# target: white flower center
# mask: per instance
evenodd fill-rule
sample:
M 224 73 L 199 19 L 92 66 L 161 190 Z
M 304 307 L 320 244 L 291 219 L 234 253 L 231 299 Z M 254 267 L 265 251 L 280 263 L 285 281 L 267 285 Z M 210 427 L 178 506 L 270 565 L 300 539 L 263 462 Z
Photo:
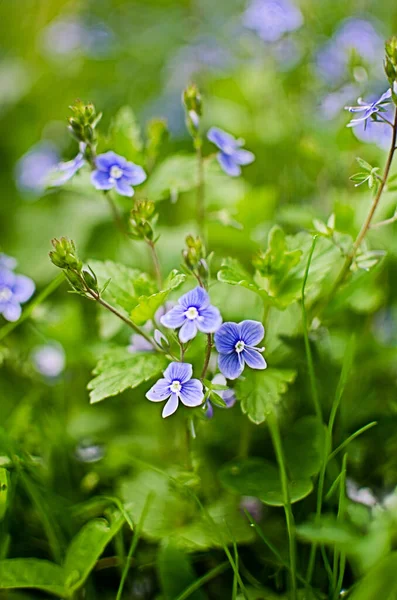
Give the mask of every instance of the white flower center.
M 115 165 L 111 167 L 110 172 L 110 176 L 114 179 L 118 179 L 122 177 L 123 173 L 122 169 L 116 165 Z
M 10 289 L 6 287 L 2 288 L 0 288 L 0 301 L 7 301 L 12 297 L 12 293 Z
M 199 313 L 196 307 L 192 306 L 185 311 L 185 315 L 188 320 L 194 320 L 199 317 Z
M 173 380 L 170 386 L 170 391 L 173 393 L 178 393 L 181 391 L 182 387 L 181 383 L 177 380 Z
M 239 340 L 235 345 L 235 349 L 237 353 L 241 353 L 244 349 L 245 347 L 245 343 L 241 340 Z

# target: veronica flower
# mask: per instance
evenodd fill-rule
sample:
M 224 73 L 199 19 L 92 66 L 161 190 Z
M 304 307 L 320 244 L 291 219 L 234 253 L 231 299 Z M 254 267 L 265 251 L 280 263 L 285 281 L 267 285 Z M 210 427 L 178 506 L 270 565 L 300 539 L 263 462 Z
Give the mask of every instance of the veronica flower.
M 352 113 L 363 113 L 363 115 L 353 119 L 348 123 L 347 127 L 353 127 L 361 123 L 366 121 L 373 115 L 380 112 L 384 112 L 384 105 L 391 101 L 391 89 L 388 89 L 381 97 L 374 101 L 369 103 L 364 101 L 360 97 L 357 101 L 358 106 L 346 106 L 345 109 Z
M 192 339 L 196 336 L 198 330 L 204 333 L 214 333 L 220 326 L 222 322 L 222 318 L 218 309 L 212 306 L 207 292 L 202 287 L 197 287 L 184 295 L 178 300 L 178 304 L 163 316 L 160 319 L 161 324 L 168 328 L 175 329 L 180 329 L 179 334 L 180 341 L 184 343 Z
M 66 360 L 64 349 L 60 344 L 55 343 L 45 344 L 34 349 L 32 357 L 35 370 L 42 375 L 50 379 L 53 379 L 57 377 L 64 371 Z
M 134 195 L 133 185 L 138 185 L 147 179 L 143 168 L 129 161 L 125 158 L 116 154 L 112 150 L 96 157 L 95 163 L 97 168 L 91 175 L 91 180 L 95 188 L 99 190 L 109 190 L 113 188 L 121 195 L 131 197 Z
M 6 269 L 0 269 L 0 314 L 2 314 L 7 321 L 17 321 L 22 313 L 21 304 L 30 299 L 34 292 L 35 288 L 34 282 L 29 278 L 22 275 L 18 275 Z
M 60 157 L 55 147 L 51 144 L 47 142 L 43 142 L 36 145 L 20 158 L 16 166 L 16 177 L 18 188 L 22 191 L 34 196 L 38 196 L 43 193 L 46 187 L 48 178 L 59 162 Z
M 17 261 L 13 257 L 9 257 L 9 256 L 3 253 L 0 253 L 0 269 L 4 269 L 13 270 L 17 265 Z
M 244 370 L 245 364 L 254 369 L 264 369 L 268 366 L 261 354 L 265 348 L 257 348 L 256 345 L 264 338 L 264 327 L 260 322 L 251 320 L 245 320 L 239 324 L 231 322 L 225 322 L 215 334 L 215 345 L 219 355 L 218 361 L 220 370 L 225 377 L 229 379 L 235 379 L 239 377 Z
M 217 159 L 222 169 L 230 176 L 239 176 L 241 173 L 241 165 L 247 165 L 251 163 L 255 160 L 255 155 L 251 152 L 240 148 L 245 144 L 243 140 L 234 138 L 233 136 L 216 127 L 213 127 L 208 131 L 207 138 L 219 148 L 220 152 L 217 153 Z
M 204 398 L 203 384 L 197 379 L 192 379 L 193 369 L 191 364 L 186 363 L 172 362 L 163 373 L 164 378 L 158 380 L 154 386 L 146 393 L 146 398 L 154 402 L 161 402 L 168 399 L 162 412 L 162 417 L 165 418 L 174 413 L 177 409 L 179 404 L 179 399 L 186 407 L 195 407 L 200 405 Z
M 86 145 L 82 144 L 81 150 L 72 160 L 64 162 L 59 163 L 54 170 L 52 174 L 54 178 L 51 182 L 51 186 L 60 186 L 68 181 L 82 168 L 85 163 L 84 156 L 84 151 Z
M 214 390 L 214 392 L 222 398 L 226 405 L 227 406 L 223 408 L 230 408 L 234 406 L 236 399 L 234 392 L 231 388 L 226 390 Z M 221 374 L 216 374 L 212 380 L 212 384 L 224 386 L 226 385 L 226 381 L 225 377 Z M 213 417 L 213 406 L 209 398 L 206 403 L 206 407 L 205 416 L 209 419 Z

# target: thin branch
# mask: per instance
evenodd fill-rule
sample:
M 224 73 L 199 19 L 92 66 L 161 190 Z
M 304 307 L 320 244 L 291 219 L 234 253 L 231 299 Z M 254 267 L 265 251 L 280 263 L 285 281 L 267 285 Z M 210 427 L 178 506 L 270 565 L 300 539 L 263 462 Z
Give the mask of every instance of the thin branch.
M 162 290 L 163 286 L 163 281 L 162 277 L 160 264 L 156 248 L 154 242 L 150 240 L 147 240 L 147 243 L 150 249 L 151 254 L 155 273 L 158 286 L 159 290 Z

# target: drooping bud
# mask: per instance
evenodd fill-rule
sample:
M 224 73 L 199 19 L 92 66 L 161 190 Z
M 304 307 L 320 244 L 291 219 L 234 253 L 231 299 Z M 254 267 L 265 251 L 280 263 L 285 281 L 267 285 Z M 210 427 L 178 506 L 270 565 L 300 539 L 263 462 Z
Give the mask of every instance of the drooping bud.
M 202 98 L 198 87 L 194 84 L 189 84 L 183 92 L 182 99 L 186 113 L 186 124 L 189 132 L 193 138 L 197 138 L 200 124 L 200 119 L 202 115 Z

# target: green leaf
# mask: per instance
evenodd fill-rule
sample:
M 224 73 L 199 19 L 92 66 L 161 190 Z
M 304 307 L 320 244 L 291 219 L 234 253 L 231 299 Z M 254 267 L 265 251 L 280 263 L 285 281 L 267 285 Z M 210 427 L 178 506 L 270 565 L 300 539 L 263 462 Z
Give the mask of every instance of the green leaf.
M 289 431 L 285 433 L 283 444 L 284 453 L 288 471 L 293 478 L 307 478 L 316 475 L 320 470 L 322 462 L 324 450 L 325 428 L 323 424 L 320 424 L 317 418 L 313 416 L 307 416 L 298 420 Z
M 133 110 L 128 106 L 123 106 L 117 113 L 111 123 L 109 131 L 109 144 L 113 151 L 117 153 L 131 161 L 140 163 L 143 149 L 143 143 L 140 129 Z
M 374 567 L 368 572 L 354 589 L 351 595 L 351 600 L 394 600 L 397 596 L 397 580 L 396 576 L 397 564 L 397 552 L 393 552 L 384 558 Z
M 198 578 L 193 569 L 189 559 L 172 541 L 168 541 L 160 547 L 157 558 L 157 564 L 162 591 L 164 596 L 164 600 L 174 600 Z M 189 596 L 193 600 L 202 600 L 206 597 L 200 589 Z
M 166 366 L 167 362 L 164 356 L 150 352 L 130 354 L 126 348 L 115 348 L 100 359 L 93 373 L 96 377 L 89 382 L 88 389 L 91 390 L 90 395 L 90 402 L 93 403 L 103 400 L 105 398 L 117 395 L 129 388 L 134 388 L 160 374 Z
M 360 157 L 356 157 L 356 160 L 361 167 L 362 168 L 367 172 L 371 172 L 374 168 L 374 167 Z
M 330 515 L 322 517 L 320 521 L 316 522 L 310 522 L 297 526 L 297 532 L 300 538 L 305 541 L 328 545 L 332 546 L 336 546 L 341 549 L 351 548 L 358 542 L 359 538 L 351 526 L 341 522 L 335 517 Z
M 121 264 L 110 261 L 103 261 L 92 260 L 88 263 L 97 277 L 100 290 L 108 282 L 104 296 L 125 310 L 130 313 L 132 309 L 138 302 L 138 297 L 143 294 L 151 294 L 155 292 L 155 285 L 149 276 L 136 269 L 133 269 Z
M 242 411 L 246 414 L 252 422 L 259 424 L 265 421 L 267 416 L 274 406 L 280 401 L 281 397 L 288 389 L 288 385 L 294 381 L 296 376 L 296 372 L 292 370 L 284 370 L 269 368 L 263 371 L 247 370 L 244 379 L 238 379 L 236 386 L 236 393 L 237 397 L 241 402 Z
M 176 198 L 180 193 L 188 191 L 194 188 L 198 185 L 198 178 L 197 159 L 195 155 L 179 154 L 171 156 L 166 159 L 158 166 L 155 169 L 151 175 L 145 188 L 145 192 L 149 198 L 153 201 L 161 200 L 169 197 Z
M 152 296 L 141 296 L 139 297 L 137 306 L 133 308 L 130 315 L 132 320 L 139 325 L 142 325 L 154 317 L 156 312 L 164 303 L 171 291 L 181 285 L 186 280 L 186 275 L 178 272 L 177 270 L 173 270 L 167 279 L 164 284 L 164 290 L 151 295 Z
M 229 463 L 222 468 L 219 473 L 219 477 L 221 482 L 224 487 L 240 495 L 255 496 L 265 503 L 274 506 L 282 506 L 284 503 L 282 487 L 278 467 L 265 459 L 253 458 L 238 460 Z M 313 488 L 312 481 L 308 478 L 290 479 L 289 486 L 290 497 L 292 503 L 296 502 L 304 498 L 312 492 Z
M 83 585 L 101 555 L 108 544 L 120 529 L 124 523 L 124 519 L 120 512 L 115 511 L 111 519 L 110 523 L 104 519 L 94 519 L 85 524 L 79 532 L 73 539 L 68 548 L 64 563 L 65 579 L 65 584 L 68 591 L 68 595 L 72 595 L 74 591 Z
M 65 598 L 64 575 L 64 571 L 62 567 L 54 563 L 44 560 L 29 558 L 23 559 L 15 558 L 0 561 L 0 589 L 5 590 L 26 588 L 37 589 L 41 590 L 62 598 Z

